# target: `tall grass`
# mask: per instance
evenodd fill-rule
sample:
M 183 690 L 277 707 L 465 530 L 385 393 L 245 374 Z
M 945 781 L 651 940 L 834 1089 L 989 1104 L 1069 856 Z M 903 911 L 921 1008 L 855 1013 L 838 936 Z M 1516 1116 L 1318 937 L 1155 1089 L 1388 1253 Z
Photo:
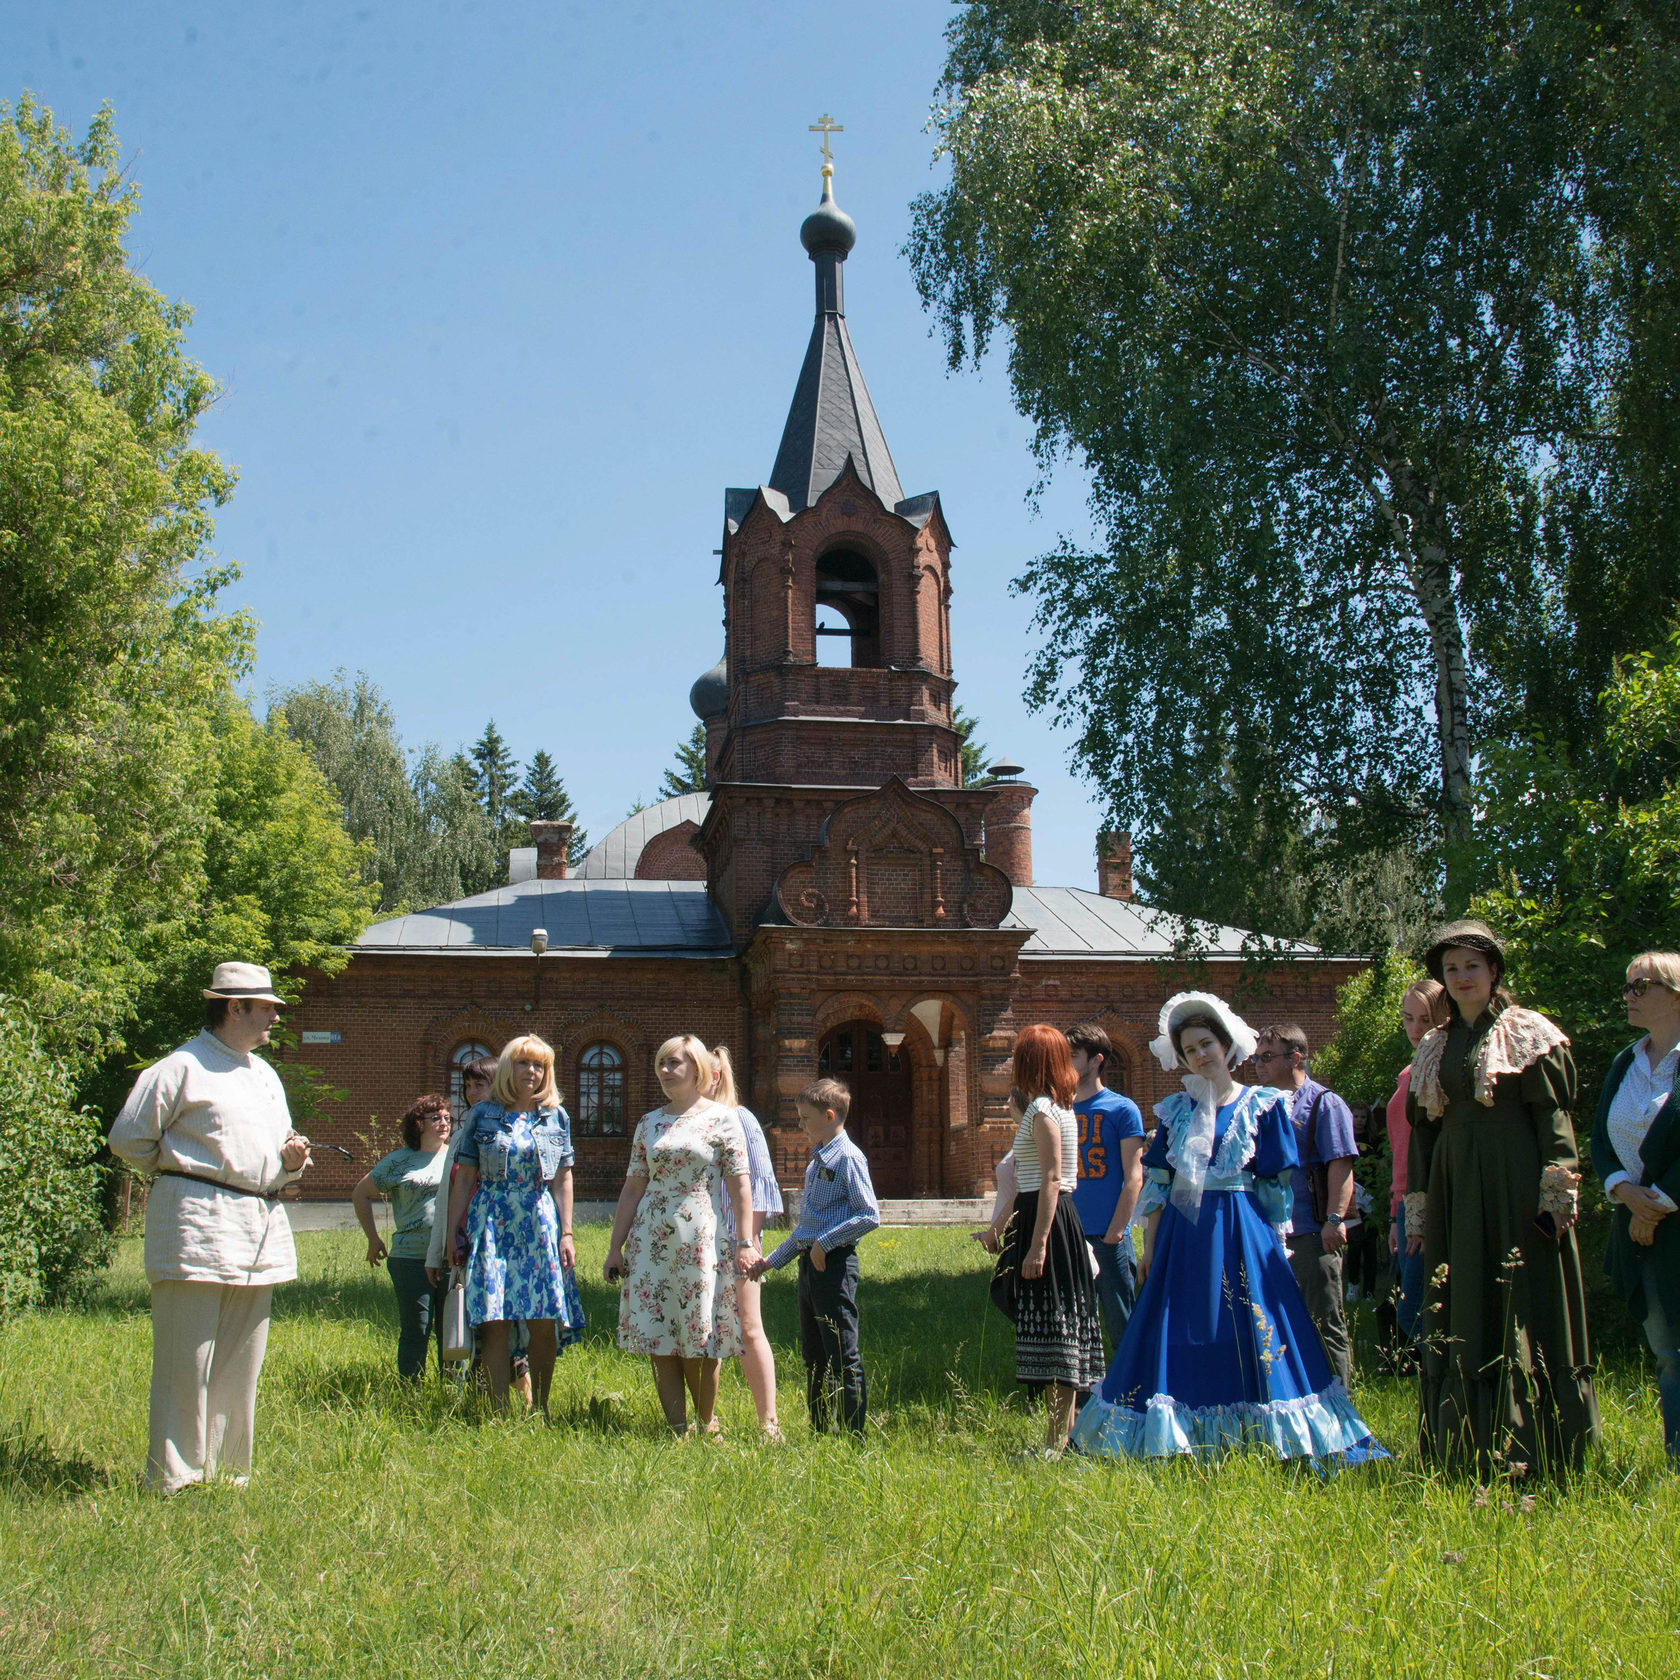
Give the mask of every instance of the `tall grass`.
M 674 1442 L 664 1433 L 646 1369 L 613 1348 L 614 1293 L 586 1284 L 590 1336 L 560 1361 L 552 1422 L 494 1418 L 452 1389 L 405 1387 L 394 1375 L 395 1312 L 388 1283 L 367 1271 L 354 1234 L 300 1237 L 304 1279 L 280 1291 L 259 1408 L 258 1474 L 248 1492 L 203 1491 L 162 1503 L 139 1493 L 150 1351 L 146 1288 L 132 1241 L 88 1307 L 21 1319 L 0 1330 L 0 1674 L 38 1676 L 778 1675 L 1217 1676 L 1672 1676 L 1680 1666 L 1680 1491 L 1663 1470 L 1649 1375 L 1635 1364 L 1602 1374 L 1607 1448 L 1571 1488 L 1493 1489 L 1422 1474 L 1410 1449 L 1414 1399 L 1406 1384 L 1368 1380 L 1358 1398 L 1396 1462 L 1333 1477 L 1253 1460 L 1155 1466 L 1023 1462 L 1042 1425 L 1012 1396 L 1010 1331 L 985 1301 L 985 1258 L 957 1231 L 880 1233 L 865 1245 L 861 1309 L 873 1415 L 866 1442 L 812 1438 L 805 1428 L 791 1278 L 770 1281 L 765 1306 L 781 1369 L 786 1448 L 761 1447 L 738 1371 L 725 1376 L 726 1443 Z M 585 1229 L 583 1267 L 597 1278 L 605 1233 Z

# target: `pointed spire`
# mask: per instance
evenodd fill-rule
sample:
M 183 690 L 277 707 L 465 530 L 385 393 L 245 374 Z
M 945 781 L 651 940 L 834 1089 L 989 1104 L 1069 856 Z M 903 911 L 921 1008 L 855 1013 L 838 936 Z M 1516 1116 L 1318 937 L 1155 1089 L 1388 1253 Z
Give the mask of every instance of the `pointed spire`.
M 903 499 L 903 492 L 847 331 L 844 313 L 841 269 L 856 240 L 856 224 L 834 201 L 832 156 L 827 147 L 827 133 L 840 131 L 827 116 L 812 130 L 825 132 L 821 203 L 802 223 L 799 237 L 816 269 L 816 318 L 768 486 L 786 495 L 791 512 L 810 506 L 839 476 L 850 457 L 859 476 L 890 509 Z

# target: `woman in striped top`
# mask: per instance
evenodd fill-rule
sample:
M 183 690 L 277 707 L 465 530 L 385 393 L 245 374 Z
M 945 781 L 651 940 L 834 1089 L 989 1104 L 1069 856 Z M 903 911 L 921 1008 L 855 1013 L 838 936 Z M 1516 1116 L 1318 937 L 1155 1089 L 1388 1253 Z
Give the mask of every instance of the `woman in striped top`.
M 1104 1373 L 1098 1303 L 1088 1247 L 1071 1196 L 1077 1175 L 1076 1122 L 1070 1106 L 1077 1082 L 1066 1036 L 1048 1024 L 1035 1024 L 1024 1029 L 1014 1044 L 1012 1111 L 1019 1119 L 1013 1147 L 1017 1184 L 1013 1213 L 1006 1228 L 992 1284 L 992 1299 L 1016 1325 L 1017 1379 L 1026 1387 L 1047 1389 L 1046 1456 L 1058 1456 L 1066 1448 L 1076 1393 L 1089 1391 Z

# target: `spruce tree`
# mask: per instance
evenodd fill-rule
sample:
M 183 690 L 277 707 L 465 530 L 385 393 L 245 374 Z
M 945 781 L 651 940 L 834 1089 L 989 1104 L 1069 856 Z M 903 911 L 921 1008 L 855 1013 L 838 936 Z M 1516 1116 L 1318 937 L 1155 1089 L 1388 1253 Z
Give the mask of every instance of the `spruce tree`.
M 704 724 L 696 723 L 689 737 L 676 748 L 674 764 L 666 769 L 659 791 L 661 800 L 704 791 L 706 787 L 706 738 Z
M 517 764 L 492 718 L 469 753 L 474 769 L 474 785 L 481 805 L 499 835 L 510 814 L 510 798 L 516 787 Z
M 588 850 L 587 834 L 577 820 L 577 812 L 551 755 L 539 747 L 528 765 L 523 781 L 513 795 L 513 806 L 519 816 L 528 824 L 533 821 L 572 821 L 574 828 L 568 850 L 568 863 L 574 866 L 582 861 Z
M 987 784 L 995 779 L 985 771 L 985 763 L 990 751 L 989 747 L 975 738 L 979 727 L 978 720 L 968 713 L 959 705 L 954 710 L 953 723 L 959 738 L 961 785 L 967 787 Z

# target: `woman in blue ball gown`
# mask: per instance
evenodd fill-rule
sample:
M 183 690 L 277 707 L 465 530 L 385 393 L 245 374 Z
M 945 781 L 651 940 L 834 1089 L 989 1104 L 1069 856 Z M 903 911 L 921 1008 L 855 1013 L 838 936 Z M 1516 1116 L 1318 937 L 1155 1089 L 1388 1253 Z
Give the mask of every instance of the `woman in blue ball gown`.
M 1299 1159 L 1287 1105 L 1278 1090 L 1238 1085 L 1230 1071 L 1254 1052 L 1255 1034 L 1222 1000 L 1205 993 L 1184 993 L 1168 1001 L 1152 1049 L 1168 1070 L 1183 1067 L 1185 1088 L 1156 1106 L 1160 1123 L 1145 1157 L 1145 1188 L 1138 1210 L 1147 1217 L 1141 1292 L 1109 1374 L 1076 1423 L 1072 1444 L 1088 1454 L 1151 1458 L 1255 1448 L 1286 1458 L 1362 1460 L 1387 1454 L 1375 1443 L 1329 1363 L 1290 1266 L 1282 1237 L 1291 1207 L 1290 1175 Z

